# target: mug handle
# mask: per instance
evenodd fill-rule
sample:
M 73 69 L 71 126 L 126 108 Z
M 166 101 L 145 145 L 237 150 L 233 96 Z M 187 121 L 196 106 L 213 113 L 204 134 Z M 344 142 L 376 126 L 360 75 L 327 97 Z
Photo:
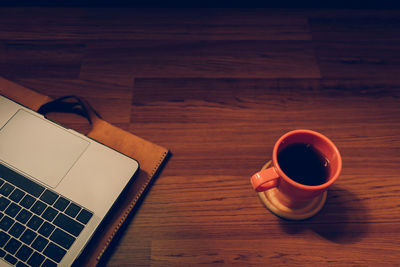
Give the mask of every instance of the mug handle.
M 251 178 L 251 183 L 253 187 L 256 192 L 262 192 L 277 186 L 278 184 L 278 180 L 279 176 L 276 171 L 274 167 L 270 167 L 270 168 L 262 170 L 254 174 Z

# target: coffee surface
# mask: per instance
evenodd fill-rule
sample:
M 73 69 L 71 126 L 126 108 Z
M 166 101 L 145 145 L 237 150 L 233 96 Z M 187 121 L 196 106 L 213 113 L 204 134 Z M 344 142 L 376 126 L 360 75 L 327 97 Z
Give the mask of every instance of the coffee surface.
M 278 154 L 278 163 L 283 172 L 291 179 L 301 184 L 313 186 L 324 184 L 327 180 L 329 176 L 329 163 L 327 159 L 316 149 L 312 145 L 303 143 L 296 143 L 288 146 L 281 150 Z

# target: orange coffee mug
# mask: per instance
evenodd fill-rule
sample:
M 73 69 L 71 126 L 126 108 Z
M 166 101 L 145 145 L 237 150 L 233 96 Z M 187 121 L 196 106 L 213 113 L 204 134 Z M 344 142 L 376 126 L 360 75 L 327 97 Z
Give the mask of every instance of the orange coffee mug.
M 342 160 L 339 151 L 333 142 L 325 136 L 317 132 L 309 130 L 295 130 L 285 134 L 277 140 L 274 146 L 272 156 L 272 166 L 255 173 L 251 178 L 251 182 L 255 191 L 259 193 L 264 203 L 271 211 L 280 216 L 290 219 L 302 219 L 312 216 L 321 209 L 326 199 L 326 190 L 337 180 L 342 168 Z

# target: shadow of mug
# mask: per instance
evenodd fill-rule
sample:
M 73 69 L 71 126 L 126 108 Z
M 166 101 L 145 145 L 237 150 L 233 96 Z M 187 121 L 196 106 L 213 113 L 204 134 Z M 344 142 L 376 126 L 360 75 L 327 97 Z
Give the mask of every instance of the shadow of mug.
M 329 241 L 341 244 L 355 243 L 361 240 L 368 230 L 368 212 L 361 199 L 351 192 L 345 189 L 333 185 L 329 190 L 326 204 L 322 210 L 316 215 L 309 219 L 301 221 L 288 221 L 283 219 L 279 221 L 283 230 L 289 234 L 295 234 L 307 230 L 311 230 Z

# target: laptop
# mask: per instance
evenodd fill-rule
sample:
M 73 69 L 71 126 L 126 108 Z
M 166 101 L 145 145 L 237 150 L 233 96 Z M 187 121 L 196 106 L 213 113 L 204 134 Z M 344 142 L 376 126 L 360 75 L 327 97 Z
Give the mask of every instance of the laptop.
M 66 128 L 23 106 L 5 97 L 0 95 L 0 266 L 70 266 L 80 254 L 125 187 L 133 178 L 139 167 L 138 162 L 71 129 Z

